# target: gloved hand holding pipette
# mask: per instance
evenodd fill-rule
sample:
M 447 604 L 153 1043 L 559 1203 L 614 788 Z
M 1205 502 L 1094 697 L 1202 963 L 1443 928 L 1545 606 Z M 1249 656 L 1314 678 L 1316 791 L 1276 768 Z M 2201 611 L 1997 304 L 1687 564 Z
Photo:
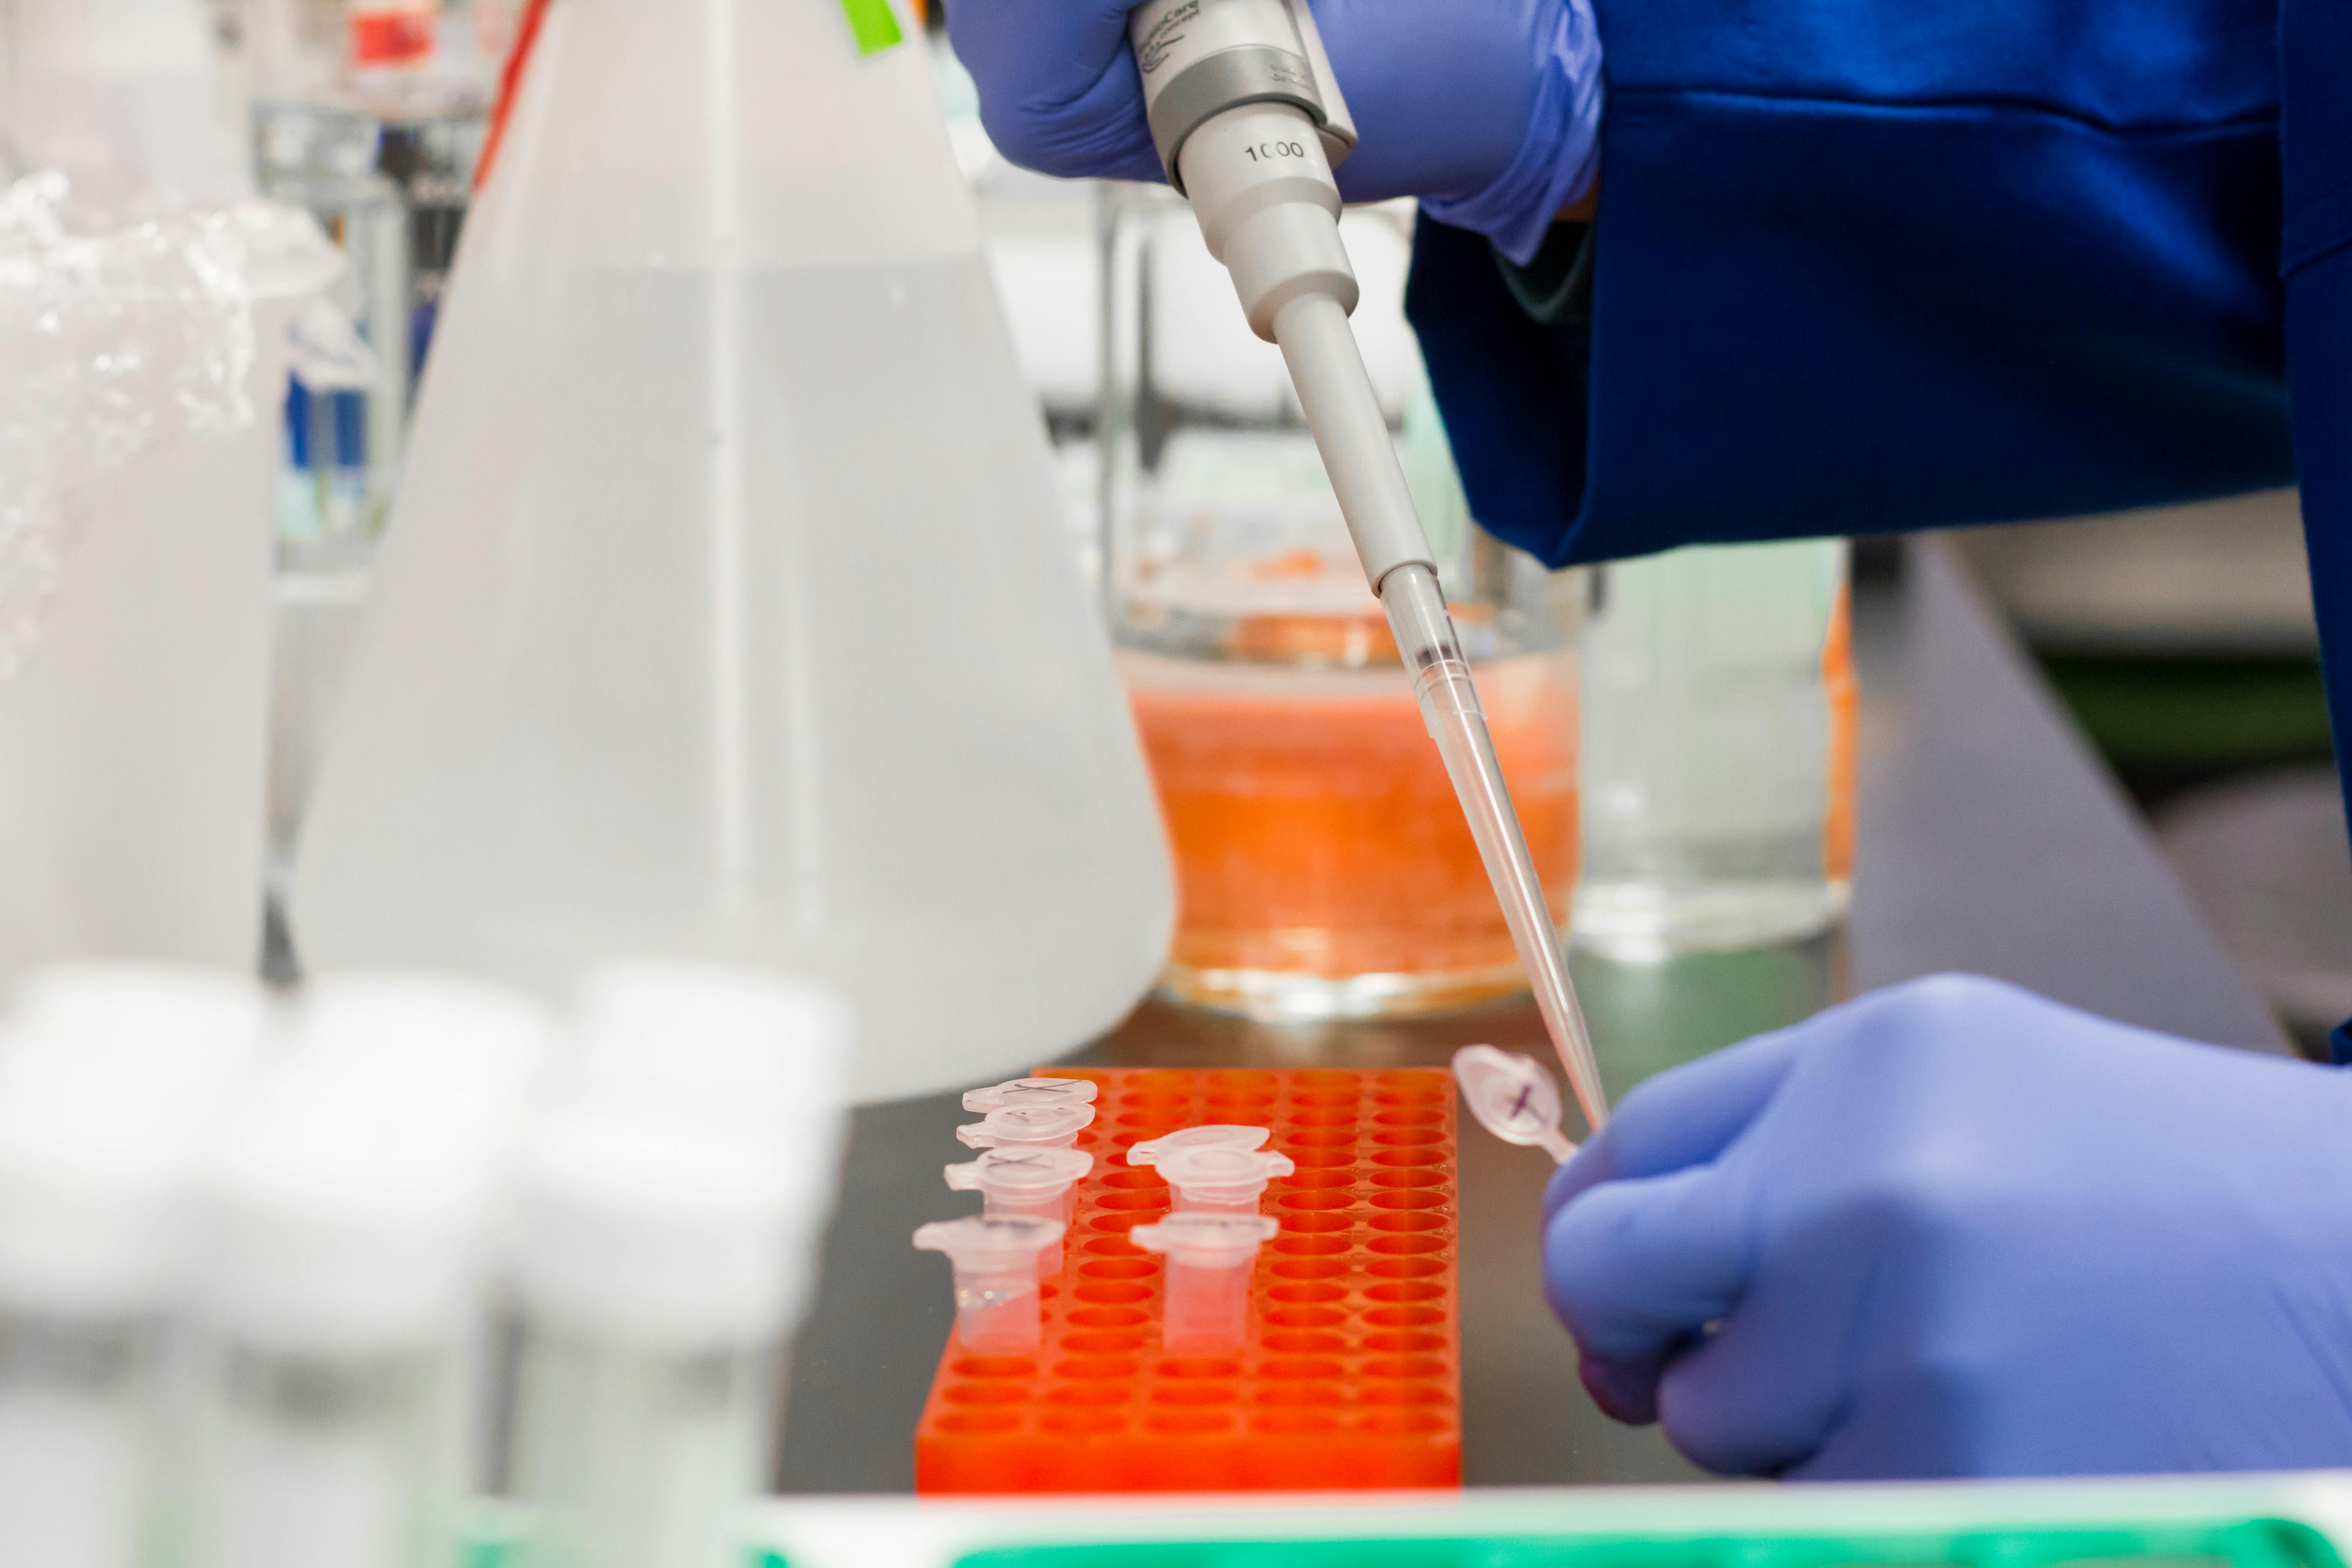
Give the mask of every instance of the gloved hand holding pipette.
M 1481 0 L 1437 8 L 1419 0 L 1320 0 L 1316 8 L 1335 75 L 1358 121 L 1361 148 L 1337 171 L 1341 193 L 1350 202 L 1417 195 L 1439 220 L 1489 235 L 1516 257 L 1531 253 L 1558 210 L 1581 197 L 1594 182 L 1601 104 L 1601 51 L 1588 0 Z M 1142 83 L 1129 45 L 1129 5 L 1121 0 L 963 0 L 948 7 L 951 44 L 980 86 L 983 124 L 999 149 L 1015 163 L 1057 175 L 1159 180 L 1162 166 L 1144 114 Z
M 1018 157 L 1066 173 L 1118 171 L 1139 122 L 1164 174 L 1192 201 L 1210 253 L 1227 268 L 1251 330 L 1280 349 L 1370 585 L 1381 605 L 1430 736 L 1441 754 L 1550 1036 L 1590 1126 L 1607 1119 L 1595 1055 L 1557 938 L 1552 913 L 1512 803 L 1429 542 L 1349 321 L 1360 290 L 1337 225 L 1342 198 L 1333 168 L 1351 158 L 1362 137 L 1308 0 L 1146 0 L 1129 8 L 1055 4 L 1032 16 L 1030 0 L 975 0 L 980 15 L 955 34 Z M 1518 133 L 1519 155 L 1501 169 L 1458 167 L 1469 187 L 1440 208 L 1494 235 L 1510 254 L 1532 253 L 1563 202 L 1590 182 L 1598 63 L 1589 17 L 1570 0 L 1537 0 L 1537 9 L 1488 16 L 1499 39 L 1450 14 L 1443 32 L 1520 56 L 1536 89 L 1505 100 L 1505 119 Z M 1381 20 L 1381 0 L 1362 0 L 1365 9 L 1334 14 L 1363 45 L 1405 53 L 1413 29 Z M 1454 156 L 1447 138 L 1405 137 L 1402 116 L 1390 125 L 1397 139 Z

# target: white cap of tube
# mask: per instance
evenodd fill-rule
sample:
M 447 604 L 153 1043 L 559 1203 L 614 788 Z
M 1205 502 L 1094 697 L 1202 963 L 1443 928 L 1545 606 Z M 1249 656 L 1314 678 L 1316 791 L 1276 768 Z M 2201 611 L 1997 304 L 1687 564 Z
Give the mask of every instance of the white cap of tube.
M 9 1021 L 16 1036 L 10 1048 L 51 1048 L 142 1054 L 151 1072 L 186 1073 L 201 1079 L 249 1068 L 267 1048 L 276 1013 L 268 993 L 257 980 L 236 972 L 192 964 L 117 962 L 84 962 L 48 967 L 31 974 L 15 993 Z
M 488 1143 L 510 1142 L 524 1102 L 542 1085 L 557 1059 L 561 1033 L 553 1013 L 530 995 L 488 984 L 458 978 L 387 972 L 357 972 L 324 976 L 310 985 L 297 1009 L 292 1046 L 299 1070 L 341 1075 L 352 1093 L 376 1096 L 378 1115 L 420 1117 Z
M 184 1072 L 142 1079 L 110 1069 L 138 1065 L 134 1056 L 76 1052 L 69 1042 L 26 1042 L 0 1072 L 0 1300 L 17 1308 L 64 1314 L 138 1316 L 160 1312 L 176 1303 L 194 1255 L 189 1235 L 195 1175 L 206 1136 L 236 1078 L 227 1073 L 206 1079 Z
M 283 1350 L 362 1352 L 420 1349 L 464 1333 L 483 1291 L 494 1206 L 525 1105 L 549 1071 L 560 1038 L 552 1014 L 528 995 L 467 980 L 389 972 L 324 976 L 310 986 L 297 1010 L 290 1052 L 220 1148 L 206 1185 L 213 1248 L 203 1283 L 204 1310 L 218 1327 L 255 1342 Z
M 527 1320 L 590 1342 L 665 1352 L 757 1347 L 786 1331 L 814 1275 L 814 1246 L 826 1189 L 811 1163 L 773 1141 L 664 1117 L 632 1115 L 610 1106 L 577 1105 L 549 1117 L 529 1138 L 516 1171 L 509 1254 L 516 1296 Z
M 1085 1105 L 1056 1105 L 1031 1109 L 1003 1108 L 989 1111 L 981 1122 L 959 1126 L 956 1131 L 958 1140 L 969 1147 L 983 1149 L 1003 1146 L 1068 1148 L 1095 1118 L 1094 1108 Z
M 1139 1166 L 1153 1165 L 1166 1154 L 1181 1149 L 1209 1147 L 1232 1149 L 1246 1152 L 1263 1148 L 1272 1135 L 1267 1128 L 1225 1124 L 1213 1124 L 1184 1129 L 1134 1144 L 1127 1152 L 1128 1163 Z
M 207 1251 L 200 1279 L 203 1313 L 215 1329 L 243 1342 L 289 1352 L 394 1353 L 455 1344 L 467 1332 L 479 1300 L 497 1169 L 485 1140 L 461 1122 L 412 1115 L 381 1095 L 382 1076 L 345 1061 L 316 1058 L 277 1073 L 216 1152 L 205 1188 Z
M 18 994 L 16 1026 L 0 1043 L 0 1300 L 22 1309 L 64 1313 L 142 1316 L 175 1303 L 194 1257 L 189 1233 L 197 1163 L 227 1097 L 244 1082 L 265 1048 L 270 1009 L 258 984 L 230 973 L 168 965 L 85 963 L 33 975 Z
M 984 1112 L 1003 1108 L 1024 1108 L 1069 1104 L 1087 1105 L 1096 1102 L 1100 1088 L 1092 1080 L 1077 1079 L 1025 1078 L 965 1092 L 961 1101 L 964 1110 Z
M 580 994 L 580 1095 L 696 1121 L 728 1123 L 761 1138 L 784 1138 L 812 1146 L 829 1166 L 838 1148 L 845 1110 L 845 1083 L 854 1030 L 851 1008 L 832 992 L 786 975 L 751 968 L 689 961 L 646 959 L 609 964 L 590 975 Z

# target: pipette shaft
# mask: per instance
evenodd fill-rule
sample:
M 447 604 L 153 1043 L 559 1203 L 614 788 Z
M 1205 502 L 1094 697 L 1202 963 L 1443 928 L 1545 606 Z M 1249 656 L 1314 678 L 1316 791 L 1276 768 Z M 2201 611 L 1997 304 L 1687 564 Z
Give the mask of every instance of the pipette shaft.
M 1210 250 L 1229 269 L 1253 330 L 1279 345 L 1370 584 L 1382 603 L 1432 737 L 1440 749 L 1569 1081 L 1590 1125 L 1598 1130 L 1608 1114 L 1591 1042 L 1436 573 L 1436 565 L 1348 319 L 1360 292 L 1336 225 L 1340 203 L 1329 160 L 1351 148 L 1355 136 L 1303 0 L 1147 0 L 1130 20 L 1155 137 L 1173 183 L 1192 199 Z

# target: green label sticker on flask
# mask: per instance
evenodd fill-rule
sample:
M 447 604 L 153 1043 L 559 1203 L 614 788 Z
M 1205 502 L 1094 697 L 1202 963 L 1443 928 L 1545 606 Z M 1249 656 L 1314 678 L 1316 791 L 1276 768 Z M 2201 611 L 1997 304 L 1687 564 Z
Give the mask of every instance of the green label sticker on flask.
M 898 45 L 903 41 L 903 34 L 887 0 L 841 0 L 844 10 L 861 56 L 870 56 Z

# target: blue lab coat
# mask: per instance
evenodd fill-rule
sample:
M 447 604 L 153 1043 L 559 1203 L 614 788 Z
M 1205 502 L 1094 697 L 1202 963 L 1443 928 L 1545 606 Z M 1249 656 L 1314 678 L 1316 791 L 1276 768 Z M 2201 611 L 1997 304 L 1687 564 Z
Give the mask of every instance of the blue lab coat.
M 1475 515 L 1496 531 L 1556 563 L 1621 557 L 1698 541 L 1744 541 L 2074 515 L 2282 485 L 2301 479 L 2336 732 L 2352 738 L 2352 0 L 1599 0 L 1609 71 L 1601 213 L 1582 257 L 1590 290 L 1499 262 L 1483 239 L 1424 221 L 1409 299 Z

